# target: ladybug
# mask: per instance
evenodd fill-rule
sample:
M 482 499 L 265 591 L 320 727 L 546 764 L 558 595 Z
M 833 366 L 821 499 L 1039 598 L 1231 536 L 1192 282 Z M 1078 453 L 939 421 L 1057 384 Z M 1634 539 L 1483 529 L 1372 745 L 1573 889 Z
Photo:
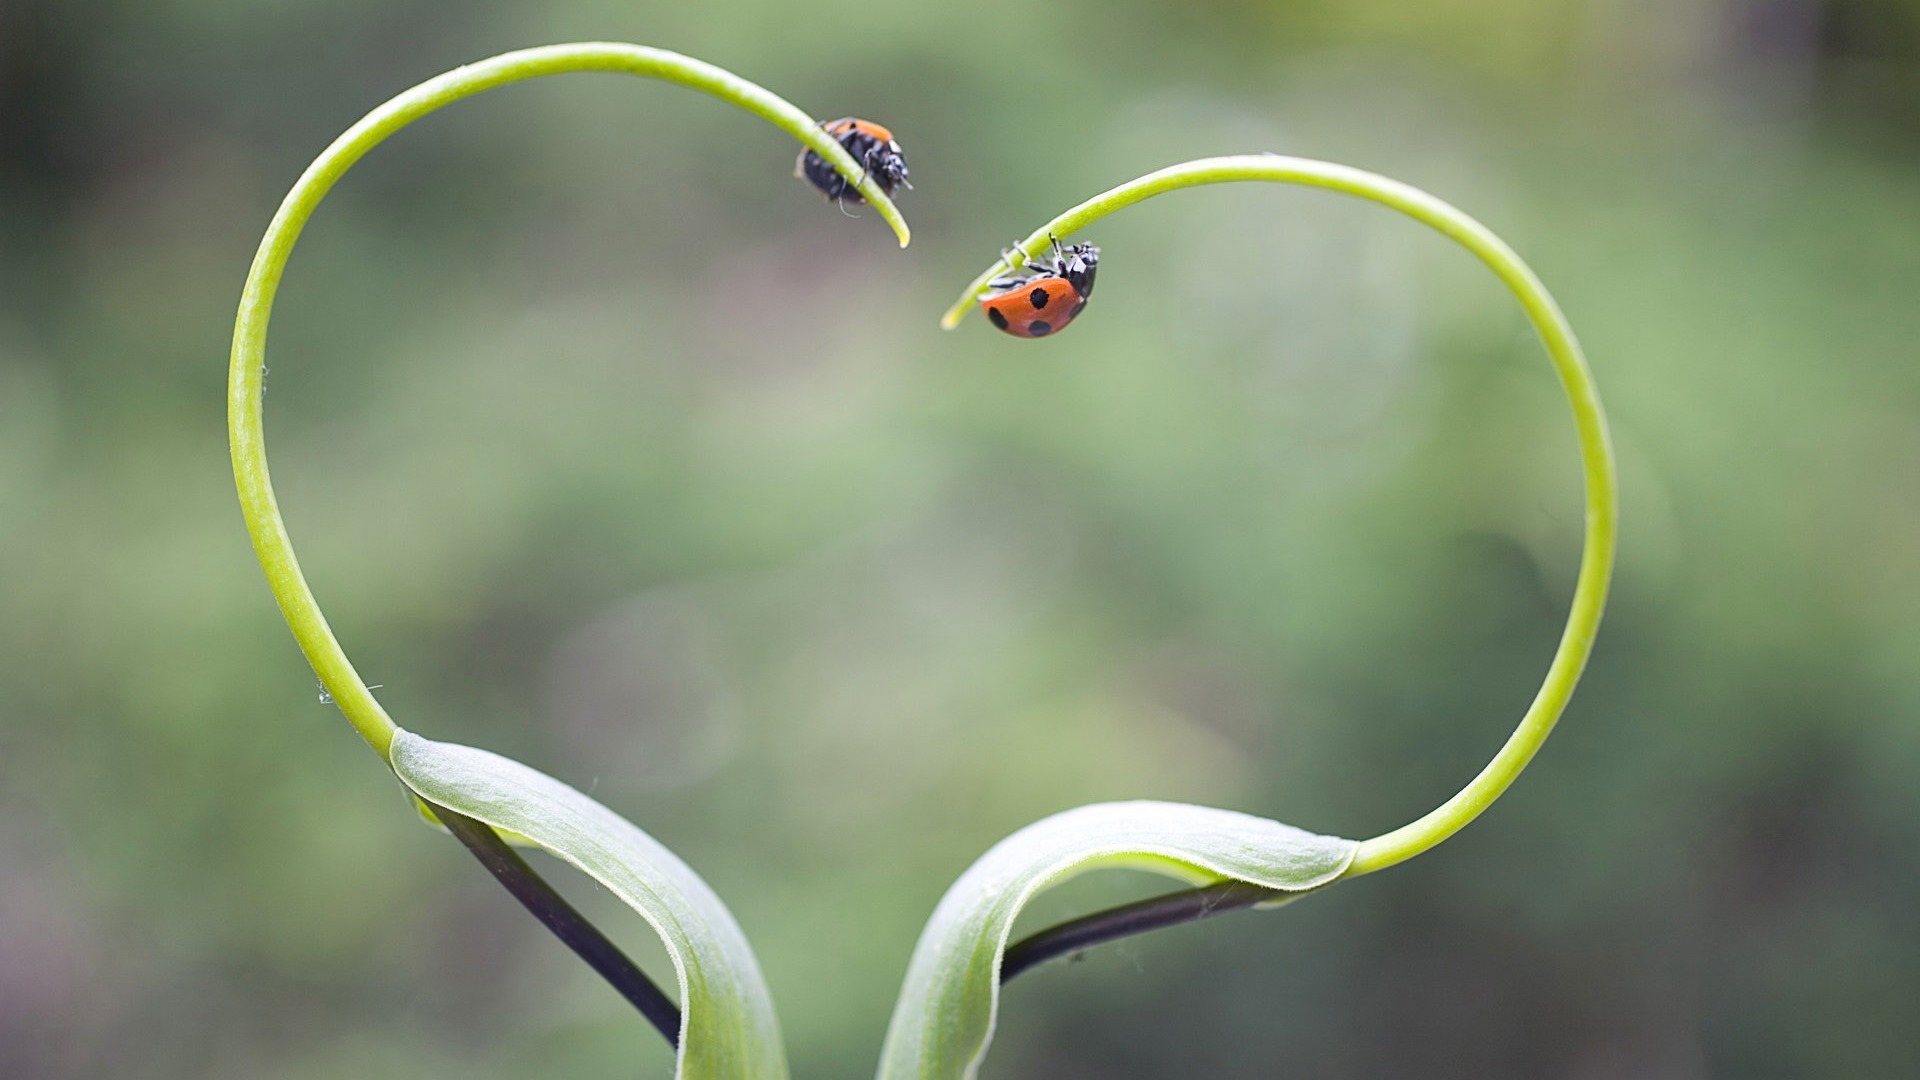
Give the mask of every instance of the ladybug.
M 908 170 L 902 149 L 887 128 L 869 121 L 847 117 L 821 124 L 821 128 L 836 139 L 873 179 L 882 191 L 890 197 L 897 188 L 913 186 L 907 181 Z M 809 148 L 801 154 L 796 164 L 795 175 L 809 181 L 832 201 L 858 204 L 866 202 L 854 186 L 820 155 Z
M 1093 290 L 1100 249 L 1087 243 L 1063 246 L 1053 238 L 1052 253 L 1037 260 L 1025 257 L 1016 246 L 1002 254 L 1009 266 L 1022 265 L 1025 270 L 991 281 L 989 287 L 996 290 L 979 301 L 985 316 L 996 328 L 1021 338 L 1039 338 L 1062 329 L 1085 308 Z

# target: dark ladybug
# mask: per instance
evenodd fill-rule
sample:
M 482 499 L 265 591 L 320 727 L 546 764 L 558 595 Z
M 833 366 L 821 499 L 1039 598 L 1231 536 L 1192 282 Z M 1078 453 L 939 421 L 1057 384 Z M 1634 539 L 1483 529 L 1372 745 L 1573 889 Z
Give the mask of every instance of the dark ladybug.
M 889 197 L 900 187 L 911 188 L 903 151 L 887 128 L 852 116 L 821 124 L 822 128 L 836 139 Z M 865 201 L 854 186 L 829 163 L 809 148 L 797 160 L 795 175 L 806 179 L 833 201 L 859 204 Z
M 983 297 L 980 302 L 983 312 L 996 328 L 1022 338 L 1039 338 L 1061 330 L 1085 308 L 1093 290 L 1100 249 L 1090 244 L 1063 246 L 1053 238 L 1051 255 L 1037 259 L 1026 258 L 1015 247 L 1002 254 L 1010 267 L 1017 265 L 1023 268 L 988 284 L 995 291 Z

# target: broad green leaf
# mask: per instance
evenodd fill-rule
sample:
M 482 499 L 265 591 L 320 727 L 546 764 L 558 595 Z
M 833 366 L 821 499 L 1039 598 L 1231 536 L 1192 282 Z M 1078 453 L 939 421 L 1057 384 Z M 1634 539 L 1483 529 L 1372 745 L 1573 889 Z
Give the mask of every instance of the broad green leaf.
M 390 762 L 399 778 L 421 798 L 524 837 L 588 874 L 632 907 L 660 936 L 676 970 L 681 1016 L 677 1076 L 681 1080 L 783 1080 L 788 1075 L 784 1051 L 768 988 L 742 931 L 717 895 L 677 856 L 633 824 L 569 786 L 517 762 L 483 750 L 425 739 L 401 730 L 392 745 Z
M 1196 884 L 1235 879 L 1294 893 L 1336 880 L 1351 862 L 1358 844 L 1235 812 L 1180 804 L 1140 801 L 1086 806 L 1046 818 L 1004 839 L 973 864 L 948 891 L 919 939 L 883 1047 L 878 1080 L 973 1080 L 991 1039 L 997 1013 L 1001 960 L 1017 915 L 1036 893 L 1088 869 L 1123 867 L 1144 869 Z

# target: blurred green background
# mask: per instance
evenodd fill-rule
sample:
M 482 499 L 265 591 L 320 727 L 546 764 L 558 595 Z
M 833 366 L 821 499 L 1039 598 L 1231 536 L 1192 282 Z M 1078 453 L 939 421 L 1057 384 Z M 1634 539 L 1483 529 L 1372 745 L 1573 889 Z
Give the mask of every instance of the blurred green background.
M 230 2 L 5 0 L 0 35 L 0 1076 L 15 1078 L 667 1077 L 664 1044 L 445 839 L 419 826 L 384 771 L 317 693 L 250 556 L 226 467 L 222 387 L 233 308 L 259 231 L 307 159 L 387 95 L 461 62 L 531 43 L 606 37 L 672 47 L 737 70 L 824 119 L 851 113 L 892 125 L 911 157 L 913 248 L 900 252 L 870 210 L 843 217 L 789 175 L 794 146 L 759 120 L 682 89 L 607 75 L 545 79 L 458 104 L 381 147 L 330 197 L 293 260 L 270 340 L 269 434 L 281 497 L 310 577 L 350 653 L 403 725 L 514 755 L 591 791 L 674 847 L 726 897 L 760 951 L 801 1078 L 868 1076 L 911 943 L 947 883 L 999 836 L 1083 801 L 1149 796 L 1231 807 L 1360 838 L 1400 825 L 1457 789 L 1504 739 L 1544 672 L 1571 588 L 1581 511 L 1570 425 L 1549 368 L 1514 304 L 1468 255 L 1383 209 L 1325 194 L 1252 186 L 1177 194 L 1104 223 L 1100 300 L 1069 334 L 1037 344 L 934 318 L 1000 247 L 1090 193 L 1182 158 L 1262 149 L 1335 159 L 1416 182 L 1490 223 L 1534 263 L 1582 332 L 1616 427 L 1625 488 L 1623 560 L 1597 658 L 1557 737 L 1499 807 L 1433 855 L 1277 913 L 1238 915 L 1112 946 L 1015 982 L 984 1077 L 1896 1077 L 1920 1061 L 1920 363 L 1920 5 L 1907 0 L 1058 0 L 1049 4 Z M 1040 903 L 1023 928 L 1166 887 L 1124 874 L 1078 880 Z M 659 971 L 642 927 L 565 877 Z

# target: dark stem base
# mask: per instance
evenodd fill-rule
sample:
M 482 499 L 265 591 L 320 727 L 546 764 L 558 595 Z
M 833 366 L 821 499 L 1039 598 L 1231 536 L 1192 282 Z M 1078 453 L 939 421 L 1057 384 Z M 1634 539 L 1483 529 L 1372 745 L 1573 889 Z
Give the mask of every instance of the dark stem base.
M 436 817 L 529 912 L 620 993 L 677 1049 L 681 1017 L 679 1008 L 644 972 L 596 927 L 575 909 L 487 824 L 437 805 L 430 805 Z
M 1003 957 L 999 979 L 1003 985 L 1016 976 L 1044 962 L 1119 939 L 1245 909 L 1290 894 L 1242 882 L 1229 881 L 1146 899 L 1088 915 L 1035 933 L 1010 946 Z
M 436 817 L 529 912 L 622 995 L 676 1048 L 681 1018 L 680 1009 L 638 966 L 555 890 L 487 824 L 437 805 L 430 805 Z M 1246 909 L 1291 894 L 1241 882 L 1229 881 L 1151 898 L 1084 916 L 1029 935 L 1007 949 L 1000 968 L 1001 985 L 1045 962 L 1120 939 Z

